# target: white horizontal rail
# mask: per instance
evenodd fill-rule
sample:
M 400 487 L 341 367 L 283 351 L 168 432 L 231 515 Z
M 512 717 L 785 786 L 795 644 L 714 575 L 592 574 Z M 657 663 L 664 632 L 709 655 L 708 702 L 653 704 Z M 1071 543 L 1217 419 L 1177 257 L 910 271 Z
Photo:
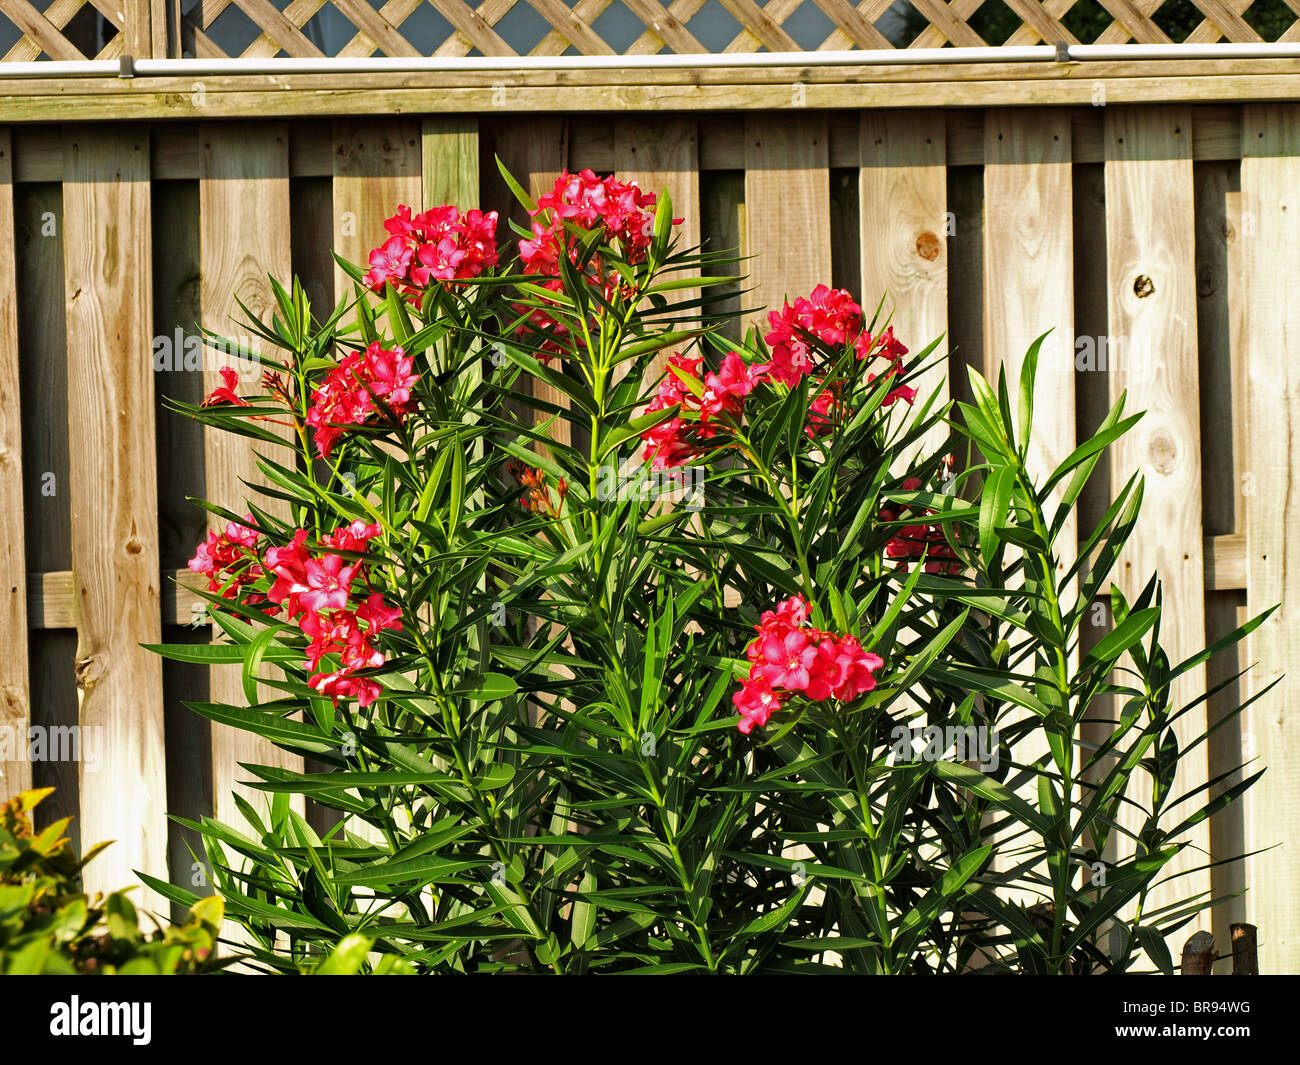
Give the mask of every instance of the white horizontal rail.
M 187 77 L 244 75 L 423 73 L 519 73 L 551 71 L 785 68 L 801 69 L 830 66 L 861 67 L 934 64 L 1217 59 L 1300 59 L 1300 43 L 1257 43 L 1253 44 L 1075 45 L 1061 48 L 1051 45 L 1012 47 L 893 49 L 792 52 L 646 55 L 370 58 L 168 59 L 0 62 L 0 77 L 16 78 L 91 77 Z

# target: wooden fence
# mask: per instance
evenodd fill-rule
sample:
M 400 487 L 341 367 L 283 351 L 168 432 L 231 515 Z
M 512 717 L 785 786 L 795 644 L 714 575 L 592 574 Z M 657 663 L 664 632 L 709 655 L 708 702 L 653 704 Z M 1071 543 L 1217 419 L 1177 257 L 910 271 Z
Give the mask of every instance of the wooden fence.
M 829 281 L 873 302 L 888 290 L 899 334 L 916 347 L 945 332 L 952 358 L 934 380 L 962 394 L 966 365 L 1015 368 L 1033 338 L 1052 328 L 1036 403 L 1038 468 L 1061 459 L 1123 389 L 1147 414 L 1102 475 L 1116 489 L 1137 468 L 1147 477 L 1139 535 L 1120 566 L 1129 592 L 1158 568 L 1170 610 L 1162 634 L 1173 656 L 1185 656 L 1265 607 L 1284 604 L 1236 661 L 1216 660 L 1179 682 L 1183 702 L 1252 662 L 1252 673 L 1188 719 L 1182 734 L 1196 733 L 1237 700 L 1288 673 L 1276 688 L 1189 758 L 1189 782 L 1228 770 L 1244 756 L 1270 768 L 1264 779 L 1195 838 L 1200 851 L 1184 868 L 1248 850 L 1249 864 L 1186 873 L 1176 892 L 1251 890 L 1203 923 L 1226 943 L 1231 921 L 1258 925 L 1262 971 L 1299 971 L 1300 728 L 1294 715 L 1300 661 L 1287 533 L 1297 528 L 1300 446 L 1291 415 L 1300 391 L 1300 105 L 1271 103 L 1018 109 L 795 111 L 658 115 L 368 117 L 362 120 L 16 125 L 0 129 L 0 542 L 6 583 L 0 659 L 2 788 L 52 783 L 85 842 L 119 841 L 89 869 L 92 888 L 119 887 L 139 868 L 189 886 L 201 878 L 165 813 L 230 815 L 237 763 L 274 757 L 244 736 L 202 723 L 179 700 L 241 696 L 237 677 L 161 661 L 138 646 L 161 638 L 205 640 L 185 563 L 204 534 L 205 516 L 186 495 L 238 506 L 254 470 L 245 449 L 161 408 L 165 396 L 194 400 L 214 383 L 215 362 L 196 363 L 184 341 L 196 322 L 235 334 L 236 295 L 262 316 L 270 312 L 265 275 L 301 275 L 315 304 L 330 304 L 338 281 L 329 248 L 360 262 L 396 203 L 509 206 L 492 156 L 537 187 L 564 167 L 610 171 L 671 192 L 688 238 L 754 253 L 747 306 L 773 305 Z M 75 725 L 82 750 L 29 762 L 24 738 Z M 1099 517 L 1100 496 L 1085 500 L 1084 523 Z

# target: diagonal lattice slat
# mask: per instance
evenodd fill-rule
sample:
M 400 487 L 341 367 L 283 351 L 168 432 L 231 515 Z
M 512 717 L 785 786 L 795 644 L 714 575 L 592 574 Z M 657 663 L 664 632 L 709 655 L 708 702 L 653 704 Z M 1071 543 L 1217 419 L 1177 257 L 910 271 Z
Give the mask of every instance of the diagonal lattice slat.
M 620 50 L 627 55 L 706 53 L 709 31 L 702 16 L 699 29 L 691 24 L 711 0 L 386 0 L 379 8 L 370 0 L 290 0 L 281 10 L 277 0 L 200 0 L 181 16 L 179 49 L 171 53 L 205 58 L 294 56 L 319 57 L 326 55 L 306 27 L 327 11 L 351 25 L 340 46 L 331 28 L 331 56 L 358 57 L 469 56 L 558 56 L 573 51 L 594 57 L 618 54 L 594 24 L 617 6 L 624 21 L 630 15 L 645 28 Z M 815 49 L 833 50 L 988 46 L 971 21 L 986 0 L 908 0 L 924 24 L 909 42 L 891 41 L 881 29 L 895 0 L 715 0 L 736 21 L 737 31 L 712 47 L 726 53 L 802 52 L 794 33 L 807 33 L 807 16 L 829 21 L 834 27 Z M 1177 42 L 1154 19 L 1166 0 L 1096 0 L 1111 19 L 1092 42 L 1080 41 L 1064 22 L 1079 0 L 1002 0 L 1019 22 L 1006 38 L 1006 46 L 1062 42 L 1077 44 L 1259 43 L 1265 39 L 1244 16 L 1258 0 L 1189 0 L 1201 17 L 1191 30 L 1184 18 Z M 134 21 L 156 13 L 172 0 L 52 0 L 42 12 L 29 0 L 0 0 L 0 14 L 19 34 L 0 62 L 85 59 L 85 49 L 98 50 L 95 59 L 122 55 L 127 41 L 141 40 Z M 417 45 L 403 27 L 427 3 L 451 30 L 431 48 L 426 41 Z M 1279 9 L 1290 18 L 1276 40 L 1300 42 L 1300 0 L 1272 0 L 1271 25 Z M 260 32 L 247 46 L 231 45 L 231 29 L 217 23 L 230 11 L 242 12 Z M 528 12 L 528 19 L 502 22 L 513 12 Z M 94 13 L 87 42 L 87 12 Z

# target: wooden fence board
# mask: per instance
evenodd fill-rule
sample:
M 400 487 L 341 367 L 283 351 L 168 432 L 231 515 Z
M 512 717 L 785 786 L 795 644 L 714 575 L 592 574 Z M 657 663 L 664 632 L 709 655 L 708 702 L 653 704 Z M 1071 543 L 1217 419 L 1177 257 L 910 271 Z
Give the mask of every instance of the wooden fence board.
M 743 170 L 705 172 L 701 177 L 700 196 L 701 237 L 706 251 L 727 253 L 739 260 L 718 272 L 738 279 L 735 283 L 727 285 L 728 298 L 716 304 L 717 315 L 737 314 L 744 306 L 751 306 L 751 296 L 739 294 L 747 283 L 740 279 L 748 273 L 749 263 L 744 261 L 746 233 L 745 216 L 745 176 Z M 736 343 L 742 338 L 739 320 L 729 317 L 722 328 L 721 334 Z
M 1105 182 L 1107 224 L 1109 371 L 1112 401 L 1127 390 L 1127 410 L 1147 412 L 1142 421 L 1116 444 L 1111 459 L 1112 491 L 1117 491 L 1135 469 L 1145 478 L 1145 496 L 1136 532 L 1119 560 L 1118 583 L 1131 602 L 1155 571 L 1160 575 L 1166 609 L 1159 635 L 1173 664 L 1204 648 L 1204 575 L 1201 503 L 1201 445 L 1196 323 L 1194 186 L 1191 153 L 1191 113 L 1186 107 L 1132 108 L 1107 108 Z M 1211 889 L 1208 870 L 1188 871 L 1205 864 L 1209 846 L 1208 824 L 1189 829 L 1190 844 L 1164 870 L 1173 879 L 1149 894 L 1149 909 Z M 1205 744 L 1187 750 L 1207 726 L 1203 703 L 1172 726 L 1184 755 L 1173 790 L 1178 796 L 1207 782 L 1208 760 Z M 1204 667 L 1188 671 L 1173 684 L 1170 710 L 1183 707 L 1204 694 Z M 1180 934 L 1210 926 L 1204 913 Z M 1187 816 L 1193 805 L 1183 802 L 1169 816 Z M 1120 821 L 1135 828 L 1131 813 Z
M 10 135 L 7 129 L 0 129 L 0 573 L 3 579 L 0 613 L 0 746 L 0 801 L 31 786 L 31 766 L 26 756 L 26 735 L 31 716 L 27 638 L 26 571 L 27 564 L 24 537 L 21 380 L 19 356 L 14 196 Z
M 214 124 L 204 128 L 201 140 L 200 220 L 201 306 L 205 327 L 259 352 L 270 365 L 286 357 L 252 337 L 237 299 L 264 324 L 269 324 L 276 306 L 267 275 L 286 283 L 291 271 L 289 232 L 283 224 L 268 231 L 267 218 L 289 218 L 288 130 L 284 124 L 248 125 Z M 244 823 L 233 800 L 236 791 L 258 810 L 268 807 L 268 796 L 242 784 L 253 777 L 239 763 L 277 765 L 301 770 L 302 760 L 279 751 L 272 743 L 251 733 L 213 723 L 211 743 L 214 817 L 236 827 Z M 243 483 L 266 484 L 246 439 L 210 428 L 205 434 L 206 499 L 242 515 L 250 499 L 273 515 L 288 517 L 288 508 L 280 501 L 260 498 Z M 205 393 L 221 385 L 220 368 L 229 364 L 240 374 L 239 392 L 249 394 L 260 392 L 260 368 L 244 360 L 209 351 L 205 355 Z M 245 699 L 240 666 L 220 666 L 210 671 L 211 699 L 243 706 Z M 302 810 L 302 796 L 293 796 L 297 809 Z
M 745 263 L 752 291 L 744 301 L 748 306 L 766 309 L 758 319 L 766 332 L 767 312 L 780 311 L 784 301 L 807 296 L 817 284 L 829 284 L 832 276 L 830 217 L 829 139 L 826 115 L 818 111 L 801 114 L 744 118 L 746 247 L 763 253 Z
M 634 181 L 645 191 L 660 195 L 666 188 L 672 202 L 673 216 L 682 218 L 682 223 L 676 230 L 681 250 L 697 247 L 701 241 L 699 159 L 697 123 L 692 119 L 619 116 L 614 124 L 614 173 L 619 180 Z M 669 294 L 670 305 L 700 298 L 700 289 L 692 288 Z M 671 351 L 665 350 L 656 354 L 652 362 L 652 378 L 665 370 Z M 682 325 L 692 324 L 697 311 L 683 312 Z M 666 279 L 680 275 L 666 274 Z
M 1041 484 L 1076 446 L 1075 401 L 1072 192 L 1070 119 L 1066 112 L 993 110 L 985 113 L 984 222 L 984 377 L 995 384 L 1000 369 L 1005 371 L 1010 392 L 1015 395 L 1027 350 L 1036 338 L 1050 330 L 1040 349 L 1028 463 L 1031 475 Z M 1016 765 L 1053 765 L 1046 736 L 1036 731 L 1015 746 L 1012 756 Z M 1077 519 L 1072 515 L 1057 540 L 1057 579 L 1063 578 L 1077 557 Z M 1075 599 L 1067 586 L 1059 589 L 1063 603 L 1072 607 Z M 1027 785 L 1021 796 L 1033 802 L 1037 785 Z M 1080 798 L 1076 787 L 1070 799 Z M 1052 497 L 1060 498 L 1064 485 Z
M 155 439 L 153 408 L 149 142 L 147 129 L 97 130 L 65 129 L 64 245 L 68 353 L 68 418 L 72 516 L 72 565 L 78 592 L 76 673 L 84 744 L 103 737 L 99 765 L 80 764 L 82 840 L 88 844 L 111 839 L 116 843 L 85 870 L 87 891 L 109 891 L 134 881 L 134 869 L 167 877 L 166 789 L 161 659 L 140 646 L 160 638 Z M 166 903 L 146 889 L 137 898 L 148 909 L 162 912 Z
M 1263 972 L 1300 972 L 1300 917 L 1294 903 L 1295 884 L 1300 880 L 1300 775 L 1294 764 L 1300 747 L 1300 721 L 1293 710 L 1300 704 L 1300 628 L 1296 621 L 1300 568 L 1291 563 L 1288 548 L 1300 526 L 1295 478 L 1300 465 L 1296 421 L 1300 392 L 1300 299 L 1300 107 L 1292 104 L 1271 107 L 1245 106 L 1242 124 L 1241 204 L 1244 302 L 1242 341 L 1248 384 L 1246 411 L 1249 438 L 1247 466 L 1253 493 L 1244 497 L 1247 516 L 1248 561 L 1247 612 L 1252 616 L 1279 602 L 1282 606 L 1251 638 L 1247 660 L 1256 664 L 1248 678 L 1251 693 L 1279 680 L 1278 686 L 1247 710 L 1243 725 L 1244 753 L 1269 770 L 1245 797 L 1246 849 L 1273 848 L 1248 860 L 1248 919 L 1260 928 L 1260 965 Z
M 583 161 L 570 159 L 570 127 L 567 120 L 560 118 L 544 118 L 536 121 L 511 120 L 497 126 L 492 143 L 495 153 L 516 180 L 534 199 L 551 189 L 562 172 L 584 166 Z M 504 184 L 494 162 L 490 181 L 485 167 L 481 181 L 485 196 L 501 213 L 499 231 L 503 237 L 508 232 L 506 220 L 509 216 L 526 225 L 528 217 Z M 558 388 L 536 379 L 520 383 L 531 390 L 532 395 L 557 406 L 568 407 L 569 401 Z M 568 421 L 558 420 L 551 429 L 552 438 L 563 443 L 582 444 L 573 438 L 572 427 Z M 517 242 L 511 241 L 507 256 L 517 255 Z M 534 417 L 534 423 L 545 420 L 539 412 Z
M 893 313 L 894 334 L 915 354 L 948 330 L 948 289 L 946 123 L 942 112 L 863 111 L 861 121 L 860 225 L 862 303 L 869 313 L 884 295 L 883 316 Z M 949 367 L 943 358 L 913 381 L 920 402 L 938 389 L 940 404 L 949 398 Z M 946 434 L 940 427 L 925 436 L 920 451 L 927 454 L 941 445 Z M 927 361 L 932 362 L 947 351 L 946 337 Z
M 334 251 L 345 259 L 365 267 L 369 251 L 388 239 L 382 223 L 395 212 L 400 203 L 419 210 L 423 193 L 420 150 L 421 128 L 417 119 L 385 118 L 358 122 L 337 120 L 334 124 L 334 181 L 333 185 Z M 352 283 L 340 269 L 335 270 L 335 298 L 352 297 Z
M 446 203 L 457 205 L 462 211 L 479 207 L 480 180 L 479 175 L 479 122 L 476 116 L 439 116 L 424 117 L 422 127 L 421 165 L 424 207 L 428 208 Z

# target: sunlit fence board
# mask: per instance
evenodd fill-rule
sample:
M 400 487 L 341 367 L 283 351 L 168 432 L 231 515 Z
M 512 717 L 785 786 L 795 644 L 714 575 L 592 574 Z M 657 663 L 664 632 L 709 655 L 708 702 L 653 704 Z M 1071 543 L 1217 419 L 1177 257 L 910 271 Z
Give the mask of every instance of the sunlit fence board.
M 268 327 L 277 307 L 267 275 L 286 283 L 290 273 L 290 241 L 287 226 L 267 228 L 265 219 L 289 217 L 288 127 L 280 122 L 252 127 L 220 124 L 205 127 L 201 135 L 200 228 L 201 306 L 205 327 L 259 354 L 269 370 L 287 356 L 254 336 L 240 304 Z M 282 754 L 272 743 L 243 730 L 213 722 L 211 750 L 215 817 L 231 825 L 243 825 L 232 796 L 237 791 L 259 811 L 269 804 L 266 795 L 241 785 L 253 777 L 238 764 L 278 765 L 302 770 L 302 759 Z M 247 485 L 269 485 L 248 439 L 209 428 L 205 433 L 206 498 L 242 516 L 251 502 L 276 517 L 288 518 L 287 504 L 260 496 Z M 241 358 L 208 350 L 205 354 L 205 392 L 221 385 L 220 368 L 230 366 L 240 375 L 239 394 L 250 395 L 262 392 L 260 367 Z M 245 699 L 240 665 L 212 668 L 211 700 L 240 705 Z M 284 451 L 267 455 L 281 462 L 292 453 Z M 271 689 L 262 689 L 263 698 L 274 698 Z M 301 810 L 302 796 L 293 797 Z M 226 524 L 214 518 L 217 529 Z
M 948 329 L 948 252 L 949 218 L 947 201 L 946 126 L 942 112 L 911 113 L 867 111 L 861 115 L 859 208 L 862 303 L 869 315 L 883 296 L 882 322 L 891 315 L 895 335 L 913 352 L 918 352 Z M 926 361 L 934 365 L 914 379 L 919 404 L 937 390 L 940 405 L 949 397 L 949 371 L 946 338 Z M 927 434 L 921 449 L 928 452 L 939 447 L 947 433 L 940 427 Z
M 1300 571 L 1288 552 L 1300 531 L 1300 506 L 1296 482 L 1300 453 L 1296 424 L 1300 390 L 1300 298 L 1300 106 L 1290 105 L 1275 108 L 1245 107 L 1242 125 L 1241 199 L 1244 294 L 1248 307 L 1243 319 L 1243 357 L 1249 382 L 1245 411 L 1248 429 L 1247 562 L 1248 613 L 1253 615 L 1280 602 L 1279 610 L 1253 636 L 1247 661 L 1256 663 L 1248 683 L 1253 693 L 1276 681 L 1278 686 L 1245 712 L 1243 746 L 1253 769 L 1269 767 L 1261 781 L 1246 796 L 1246 849 L 1274 848 L 1249 859 L 1247 912 L 1260 929 L 1260 965 L 1263 972 L 1296 972 L 1300 967 L 1300 919 L 1295 904 L 1295 884 L 1300 881 L 1300 780 L 1295 767 L 1300 739 L 1296 708 L 1300 703 L 1300 629 L 1296 621 Z
M 984 138 L 983 375 L 996 387 L 999 371 L 1005 371 L 1009 389 L 1015 394 L 1027 351 L 1038 337 L 1051 330 L 1040 347 L 1028 465 L 1032 475 L 1042 482 L 1076 446 L 1075 403 L 1071 141 L 1070 119 L 1066 112 L 996 110 L 985 113 Z M 1036 731 L 1010 751 L 1016 766 L 1038 765 L 1054 772 L 1046 737 Z M 1057 540 L 1059 581 L 1073 564 L 1077 553 L 1077 521 L 1072 518 Z M 1034 802 L 1038 785 L 1031 779 L 1021 790 L 1022 798 Z M 1058 589 L 1065 605 L 1075 602 L 1067 586 Z
M 160 638 L 160 596 L 152 375 L 149 146 L 148 129 L 114 130 L 65 130 L 64 241 L 68 360 L 67 413 L 69 424 L 73 575 L 76 592 L 76 675 L 83 743 L 100 742 L 101 757 L 80 762 L 82 842 L 117 841 L 85 871 L 88 892 L 111 890 L 134 881 L 134 869 L 166 877 L 165 767 L 161 659 L 140 646 Z M 139 896 L 148 908 L 161 908 L 162 901 L 148 891 Z
M 1196 324 L 1195 225 L 1190 110 L 1186 108 L 1114 108 L 1107 109 L 1105 162 L 1110 353 L 1107 367 L 1112 402 L 1126 391 L 1128 411 L 1147 411 L 1141 422 L 1118 443 L 1111 456 L 1112 491 L 1118 491 L 1136 469 L 1145 479 L 1145 492 L 1138 527 L 1119 561 L 1119 583 L 1130 603 L 1156 571 L 1160 576 L 1166 610 L 1159 635 L 1172 663 L 1180 662 L 1204 647 L 1204 570 L 1201 507 L 1201 446 Z M 1203 822 L 1189 831 L 1190 844 L 1165 868 L 1166 884 L 1150 893 L 1147 911 L 1210 890 L 1208 825 Z M 1172 726 L 1181 750 L 1187 751 L 1174 784 L 1175 797 L 1207 783 L 1209 767 L 1206 744 L 1187 750 L 1205 730 L 1208 716 L 1203 702 Z M 1185 673 L 1171 687 L 1170 710 L 1179 709 L 1204 695 L 1205 670 L 1202 666 Z M 1130 797 L 1149 803 L 1145 780 L 1130 791 Z M 1171 817 L 1187 816 L 1194 807 L 1185 802 L 1171 810 Z M 1119 821 L 1131 829 L 1139 827 L 1130 808 Z M 1121 854 L 1132 854 L 1132 841 L 1120 842 Z M 1202 914 L 1194 924 L 1209 929 L 1209 920 Z
M 828 125 L 824 114 L 811 113 L 765 118 L 745 116 L 744 140 L 746 248 L 762 253 L 746 262 L 747 287 L 754 289 L 744 301 L 747 306 L 767 308 L 760 321 L 766 326 L 766 313 L 781 310 L 784 300 L 807 296 L 816 285 L 831 283 L 829 153 Z
M 388 239 L 382 224 L 401 203 L 419 211 L 423 194 L 420 145 L 422 132 L 418 120 L 405 118 L 385 118 L 354 122 L 338 120 L 333 125 L 334 159 L 333 208 L 334 251 L 348 261 L 366 268 L 368 252 Z M 354 284 L 339 268 L 335 273 L 335 298 L 352 297 Z

